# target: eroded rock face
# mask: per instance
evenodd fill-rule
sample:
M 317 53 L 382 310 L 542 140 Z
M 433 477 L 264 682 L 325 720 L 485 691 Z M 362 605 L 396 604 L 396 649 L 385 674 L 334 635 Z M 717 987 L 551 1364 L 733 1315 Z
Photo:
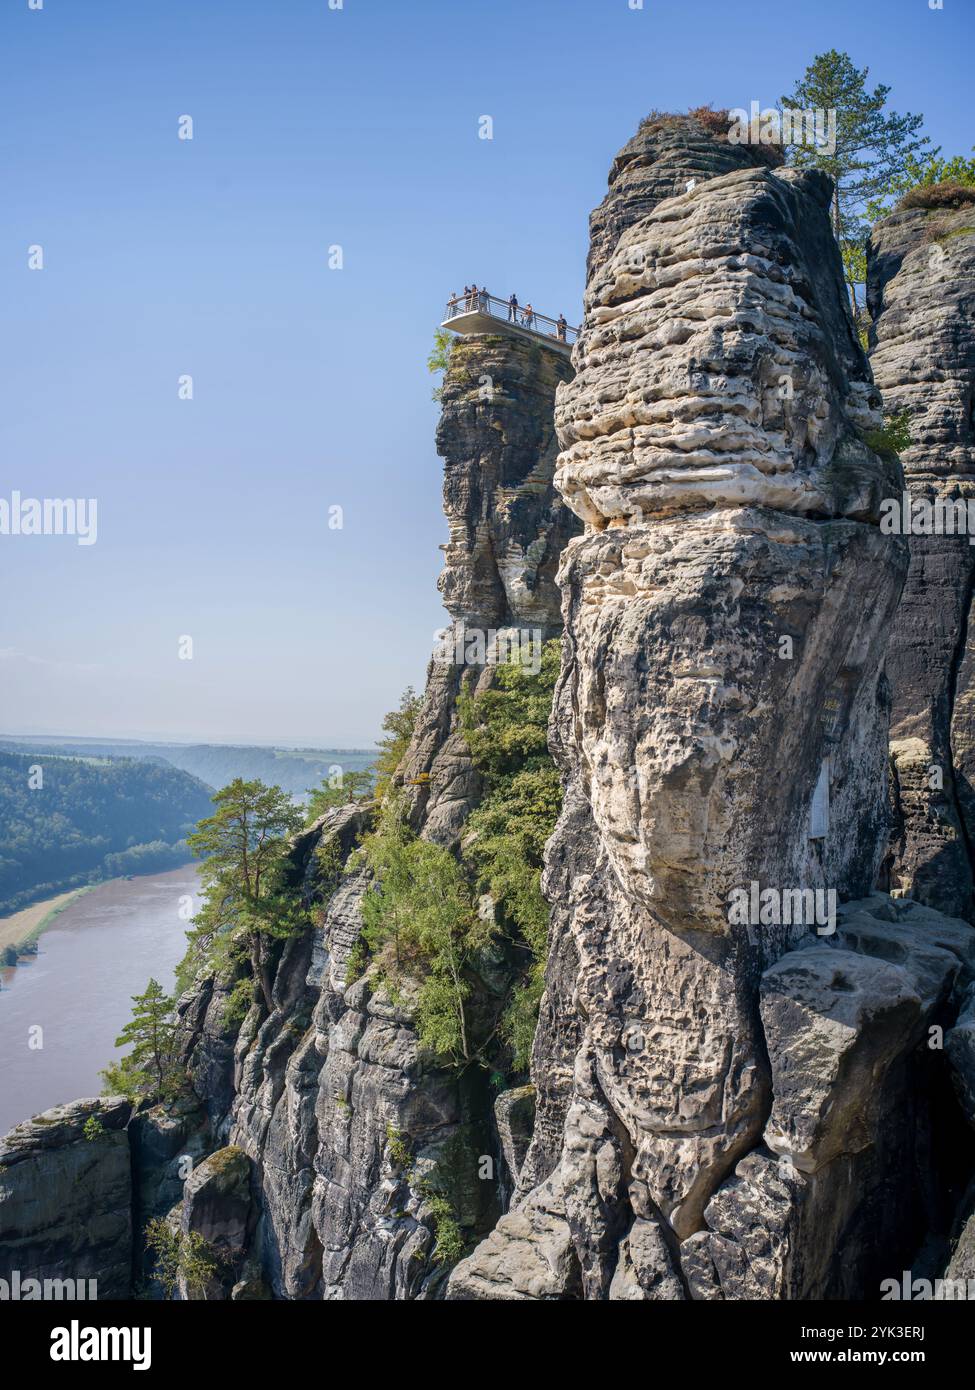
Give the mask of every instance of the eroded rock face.
M 498 334 L 456 340 L 442 389 L 443 409 L 437 432 L 437 448 L 444 461 L 444 507 L 449 533 L 439 585 L 451 623 L 434 646 L 423 704 L 401 778 L 414 821 L 425 837 L 446 845 L 456 845 L 467 816 L 480 799 L 482 787 L 456 720 L 456 701 L 462 682 L 481 689 L 491 680 L 492 667 L 466 660 L 469 652 L 477 656 L 476 638 L 466 642 L 465 634 L 483 634 L 486 654 L 494 633 L 518 633 L 517 642 L 543 642 L 562 630 L 556 574 L 564 544 L 580 527 L 555 490 L 553 477 L 558 446 L 553 419 L 556 388 L 573 373 L 565 355 L 527 340 Z
M 336 886 L 322 883 L 317 850 L 332 841 L 343 861 L 369 816 L 349 809 L 331 813 L 294 844 L 293 871 L 318 921 L 309 935 L 287 942 L 277 964 L 270 1016 L 255 1006 L 234 1040 L 222 1022 L 227 990 L 207 982 L 183 1003 L 190 1071 L 213 1097 L 212 1131 L 249 1155 L 261 1214 L 249 1251 L 275 1296 L 299 1299 L 423 1299 L 438 1296 L 447 1271 L 433 1259 L 437 1229 L 430 1201 L 445 1195 L 464 1240 L 473 1241 L 492 1226 L 510 1189 L 486 1078 L 473 1069 L 460 1078 L 420 1052 L 408 987 L 392 998 L 380 979 L 350 975 L 350 959 L 362 928 L 361 901 L 370 884 L 366 871 L 349 873 Z M 445 382 L 437 446 L 445 461 L 444 503 L 449 529 L 441 587 L 452 628 L 483 633 L 519 629 L 544 642 L 562 625 L 555 576 L 561 549 L 579 524 L 558 498 L 552 483 L 557 446 L 553 423 L 555 387 L 572 374 L 565 356 L 520 339 L 492 335 L 456 343 Z M 423 836 L 452 847 L 483 790 L 457 723 L 456 702 L 462 680 L 482 689 L 492 680 L 493 667 L 434 659 L 412 743 L 399 778 L 416 828 Z M 478 985 L 488 1009 L 500 1009 L 511 983 L 511 966 L 499 953 Z M 525 1138 L 510 1132 L 510 1160 L 523 1157 Z M 486 1158 L 498 1168 L 495 1183 L 478 1177 Z M 241 1277 L 235 1296 L 246 1296 L 254 1280 Z
M 43 1297 L 23 1287 L 23 1280 L 75 1281 L 75 1292 L 48 1293 L 42 1296 L 114 1299 L 132 1296 L 132 1188 L 129 1143 L 126 1128 L 132 1107 L 121 1098 L 82 1099 L 47 1111 L 13 1128 L 0 1143 L 0 1279 L 19 1281 L 23 1289 L 19 1297 Z
M 821 174 L 748 169 L 708 181 L 662 203 L 623 233 L 608 258 L 593 270 L 587 290 L 585 323 L 575 352 L 576 378 L 560 395 L 556 419 L 563 448 L 555 479 L 569 505 L 591 526 L 718 506 L 764 506 L 799 514 L 872 519 L 899 474 L 869 449 L 856 430 L 880 424 L 879 401 L 846 311 L 840 272 L 825 212 L 831 185 Z
M 561 571 L 566 643 L 551 732 L 567 781 L 565 810 L 550 847 L 552 962 L 533 1063 L 539 1119 L 524 1171 L 534 1180 L 484 1244 L 453 1271 L 451 1298 L 813 1297 L 867 1286 L 880 1262 L 920 1236 L 927 1199 L 911 1178 L 912 1119 L 890 1120 L 923 1083 L 911 1069 L 924 1026 L 956 1011 L 955 978 L 970 962 L 970 930 L 937 917 L 939 945 L 927 941 L 929 919 L 882 928 L 894 906 L 880 898 L 841 934 L 836 919 L 735 916 L 728 902 L 749 886 L 860 898 L 871 891 L 885 846 L 888 697 L 882 657 L 908 560 L 902 540 L 880 534 L 880 505 L 902 487 L 895 457 L 874 452 L 864 436 L 879 425 L 879 399 L 852 329 L 826 215 L 830 185 L 818 176 L 749 167 L 643 203 L 630 223 L 622 202 L 610 237 L 599 219 L 574 378 L 558 395 L 559 487 L 587 530 L 568 545 Z M 578 1021 L 569 1083 L 545 1084 L 551 1056 L 564 1079 L 569 1017 Z M 918 1219 L 885 1216 L 895 1193 Z
M 437 451 L 444 460 L 444 508 L 450 538 L 444 548 L 444 569 L 437 584 L 451 619 L 476 627 L 540 626 L 547 637 L 559 632 L 561 625 L 556 577 L 560 554 L 569 535 L 577 529 L 551 484 L 558 447 L 552 414 L 557 386 L 570 378 L 573 372 L 565 355 L 525 339 L 499 334 L 455 340 L 442 390 L 442 412 L 437 431 Z
M 595 213 L 585 320 L 572 374 L 558 354 L 495 335 L 457 345 L 448 374 L 440 432 L 449 533 L 442 589 L 454 629 L 566 631 L 550 739 L 565 782 L 562 816 L 547 851 L 544 890 L 552 906 L 548 965 L 529 1086 L 495 1099 L 482 1072 L 442 1069 L 418 1045 L 413 991 L 357 964 L 366 871 L 333 877 L 370 818 L 368 807 L 333 810 L 295 840 L 290 867 L 316 925 L 275 949 L 272 1010 L 256 1003 L 241 1026 L 226 1019 L 232 981 L 203 980 L 180 1004 L 185 1063 L 207 1113 L 142 1113 L 129 1126 L 140 1216 L 167 1210 L 173 1233 L 200 1233 L 225 1259 L 219 1279 L 182 1297 L 665 1301 L 876 1297 L 882 1277 L 899 1277 L 922 1244 L 961 1278 L 971 1269 L 975 930 L 919 901 L 872 892 L 888 839 L 886 646 L 907 564 L 907 545 L 878 526 L 884 502 L 903 488 L 896 459 L 869 446 L 880 402 L 849 319 L 823 178 L 772 168 L 754 150 L 715 139 L 698 119 L 649 122 L 615 161 L 608 197 Z M 954 902 L 967 737 L 966 577 L 908 691 L 897 756 L 898 873 L 939 903 Z M 87 1240 L 113 1288 L 128 1235 L 112 1222 L 131 1201 L 113 1177 L 123 1146 L 104 1139 L 108 1175 L 77 1230 L 58 1212 L 16 1228 L 23 1193 L 86 1166 L 78 1112 L 49 1130 L 14 1131 L 5 1146 L 30 1177 L 13 1192 L 0 1172 L 0 1217 L 39 1268 L 65 1273 L 64 1252 Z M 453 847 L 483 791 L 456 720 L 461 681 L 485 689 L 493 669 L 435 659 L 401 782 L 418 833 Z M 922 839 L 923 773 L 939 727 L 957 772 L 942 829 Z M 473 984 L 490 1029 L 514 976 L 500 947 Z M 471 1253 L 451 1273 L 436 1260 L 443 1196 Z M 956 386 L 935 425 L 964 432 Z M 878 272 L 893 301 L 909 249 Z M 953 593 L 959 588 L 935 549 L 923 553 Z M 936 485 L 958 478 L 953 445 Z M 912 621 L 933 601 L 923 579 Z M 552 418 L 558 383 L 558 488 Z
M 715 139 L 714 130 L 698 119 L 665 117 L 645 119 L 634 137 L 619 151 L 610 168 L 606 198 L 590 215 L 590 247 L 587 271 L 589 275 L 609 257 L 623 231 L 649 213 L 661 201 L 685 193 L 687 185 L 746 168 L 761 168 L 777 161 L 777 154 L 770 148 Z
M 972 846 L 975 841 L 975 798 L 971 790 L 975 773 L 975 666 L 973 662 L 971 610 L 975 555 L 967 534 L 911 534 L 910 569 L 893 630 L 887 664 L 894 699 L 891 735 L 900 814 L 891 867 L 891 887 L 945 912 L 972 917 Z M 975 499 L 975 206 L 953 211 L 915 208 L 891 215 L 873 230 L 868 259 L 868 303 L 873 317 L 871 363 L 887 414 L 906 418 L 912 443 L 901 455 L 908 493 L 916 503 Z
M 840 908 L 837 936 L 789 953 L 764 972 L 761 983 L 761 1013 L 771 1069 L 773 1101 L 760 1146 L 740 1162 L 705 1207 L 706 1228 L 680 1247 L 693 1297 L 727 1299 L 877 1298 L 882 1278 L 898 1276 L 931 1233 L 949 1230 L 963 1172 L 971 1167 L 973 1148 L 943 1111 L 944 1053 L 930 1044 L 953 1016 L 975 968 L 975 934 L 968 925 L 909 902 L 878 894 Z M 953 1160 L 960 1146 L 962 1161 L 956 1170 Z

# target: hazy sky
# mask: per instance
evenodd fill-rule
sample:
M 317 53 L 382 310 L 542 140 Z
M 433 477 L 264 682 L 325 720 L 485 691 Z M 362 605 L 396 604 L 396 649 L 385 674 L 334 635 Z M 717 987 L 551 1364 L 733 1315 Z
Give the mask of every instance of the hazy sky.
M 336 11 L 324 0 L 49 0 L 5 0 L 0 15 L 2 142 L 0 495 L 97 498 L 97 544 L 82 547 L 68 536 L 0 536 L 0 731 L 365 745 L 408 681 L 420 685 L 441 611 L 436 586 L 444 528 L 426 354 L 447 293 L 472 279 L 578 322 L 590 208 L 602 198 L 610 160 L 650 108 L 773 105 L 817 52 L 835 45 L 893 88 L 892 105 L 925 113 L 928 132 L 951 153 L 970 151 L 973 0 L 833 0 L 773 5 L 681 0 L 515 0 L 348 0 Z M 28 270 L 28 247 L 42 246 L 44 270 Z M 179 377 L 193 375 L 193 401 L 178 399 Z M 494 140 L 478 139 L 479 116 L 493 117 Z M 180 116 L 193 117 L 193 141 L 177 139 Z M 182 636 L 193 637 L 193 660 L 178 659 Z M 343 247 L 344 268 L 328 268 L 332 245 Z M 344 509 L 342 529 L 328 526 L 333 506 Z

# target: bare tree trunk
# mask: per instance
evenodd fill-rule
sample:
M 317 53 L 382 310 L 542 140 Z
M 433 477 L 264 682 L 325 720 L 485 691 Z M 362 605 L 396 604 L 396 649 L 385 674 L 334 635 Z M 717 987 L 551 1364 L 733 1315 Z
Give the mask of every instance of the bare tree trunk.
M 265 947 L 261 936 L 255 933 L 252 937 L 251 954 L 252 970 L 256 979 L 259 981 L 265 1005 L 269 1014 L 272 1012 L 272 989 Z
M 842 224 L 838 181 L 834 181 L 834 192 L 832 202 L 832 217 L 834 233 L 842 254 L 842 238 L 841 234 Z M 854 283 L 846 276 L 844 264 L 844 276 L 850 297 L 851 311 L 855 327 L 859 330 L 858 309 Z

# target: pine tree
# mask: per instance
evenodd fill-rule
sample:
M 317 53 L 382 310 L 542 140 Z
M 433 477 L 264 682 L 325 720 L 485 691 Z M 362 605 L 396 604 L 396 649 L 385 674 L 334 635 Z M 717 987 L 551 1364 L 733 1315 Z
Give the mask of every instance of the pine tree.
M 295 934 L 306 924 L 296 899 L 283 881 L 290 837 L 302 827 L 302 814 L 281 788 L 238 778 L 214 796 L 215 814 L 200 822 L 196 832 L 187 839 L 190 847 L 203 861 L 201 872 L 206 896 L 190 936 L 191 955 L 217 969 L 236 963 L 244 954 L 249 958 L 254 979 L 259 983 L 267 1010 L 271 1010 L 270 940 Z
M 118 1048 L 131 1048 L 126 1056 L 102 1072 L 109 1089 L 140 1099 L 150 1095 L 160 1096 L 166 1093 L 174 1083 L 176 1026 L 174 1016 L 175 999 L 166 995 L 157 981 L 151 977 L 144 994 L 132 996 L 133 1014 L 114 1044 Z
M 368 798 L 372 790 L 373 780 L 369 772 L 357 771 L 350 771 L 342 774 L 338 785 L 333 785 L 331 777 L 325 779 L 319 788 L 309 789 L 309 799 L 305 815 L 305 825 L 310 825 L 328 810 Z
M 864 247 L 868 229 L 864 216 L 868 202 L 880 196 L 893 180 L 906 173 L 910 161 L 931 155 L 929 138 L 919 134 L 924 117 L 908 113 L 903 115 L 887 110 L 888 86 L 881 84 L 869 92 L 866 84 L 870 69 L 857 70 L 848 54 L 833 50 L 816 56 L 791 94 L 780 99 L 786 109 L 835 111 L 836 139 L 834 152 L 811 144 L 794 144 L 789 151 L 789 161 L 796 167 L 817 167 L 831 176 L 835 186 L 832 210 L 833 229 L 841 248 L 854 317 L 858 317 L 856 287 L 864 275 Z

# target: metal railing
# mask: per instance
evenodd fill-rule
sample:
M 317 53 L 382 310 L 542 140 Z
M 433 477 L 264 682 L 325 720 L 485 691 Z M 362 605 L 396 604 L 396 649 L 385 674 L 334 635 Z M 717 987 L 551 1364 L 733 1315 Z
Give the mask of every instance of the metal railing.
M 498 298 L 485 291 L 472 295 L 460 294 L 448 300 L 444 317 L 444 322 L 468 313 L 479 312 L 559 342 L 571 345 L 576 341 L 579 330 L 563 321 L 559 321 L 532 309 L 530 304 L 512 306 L 509 301 Z

